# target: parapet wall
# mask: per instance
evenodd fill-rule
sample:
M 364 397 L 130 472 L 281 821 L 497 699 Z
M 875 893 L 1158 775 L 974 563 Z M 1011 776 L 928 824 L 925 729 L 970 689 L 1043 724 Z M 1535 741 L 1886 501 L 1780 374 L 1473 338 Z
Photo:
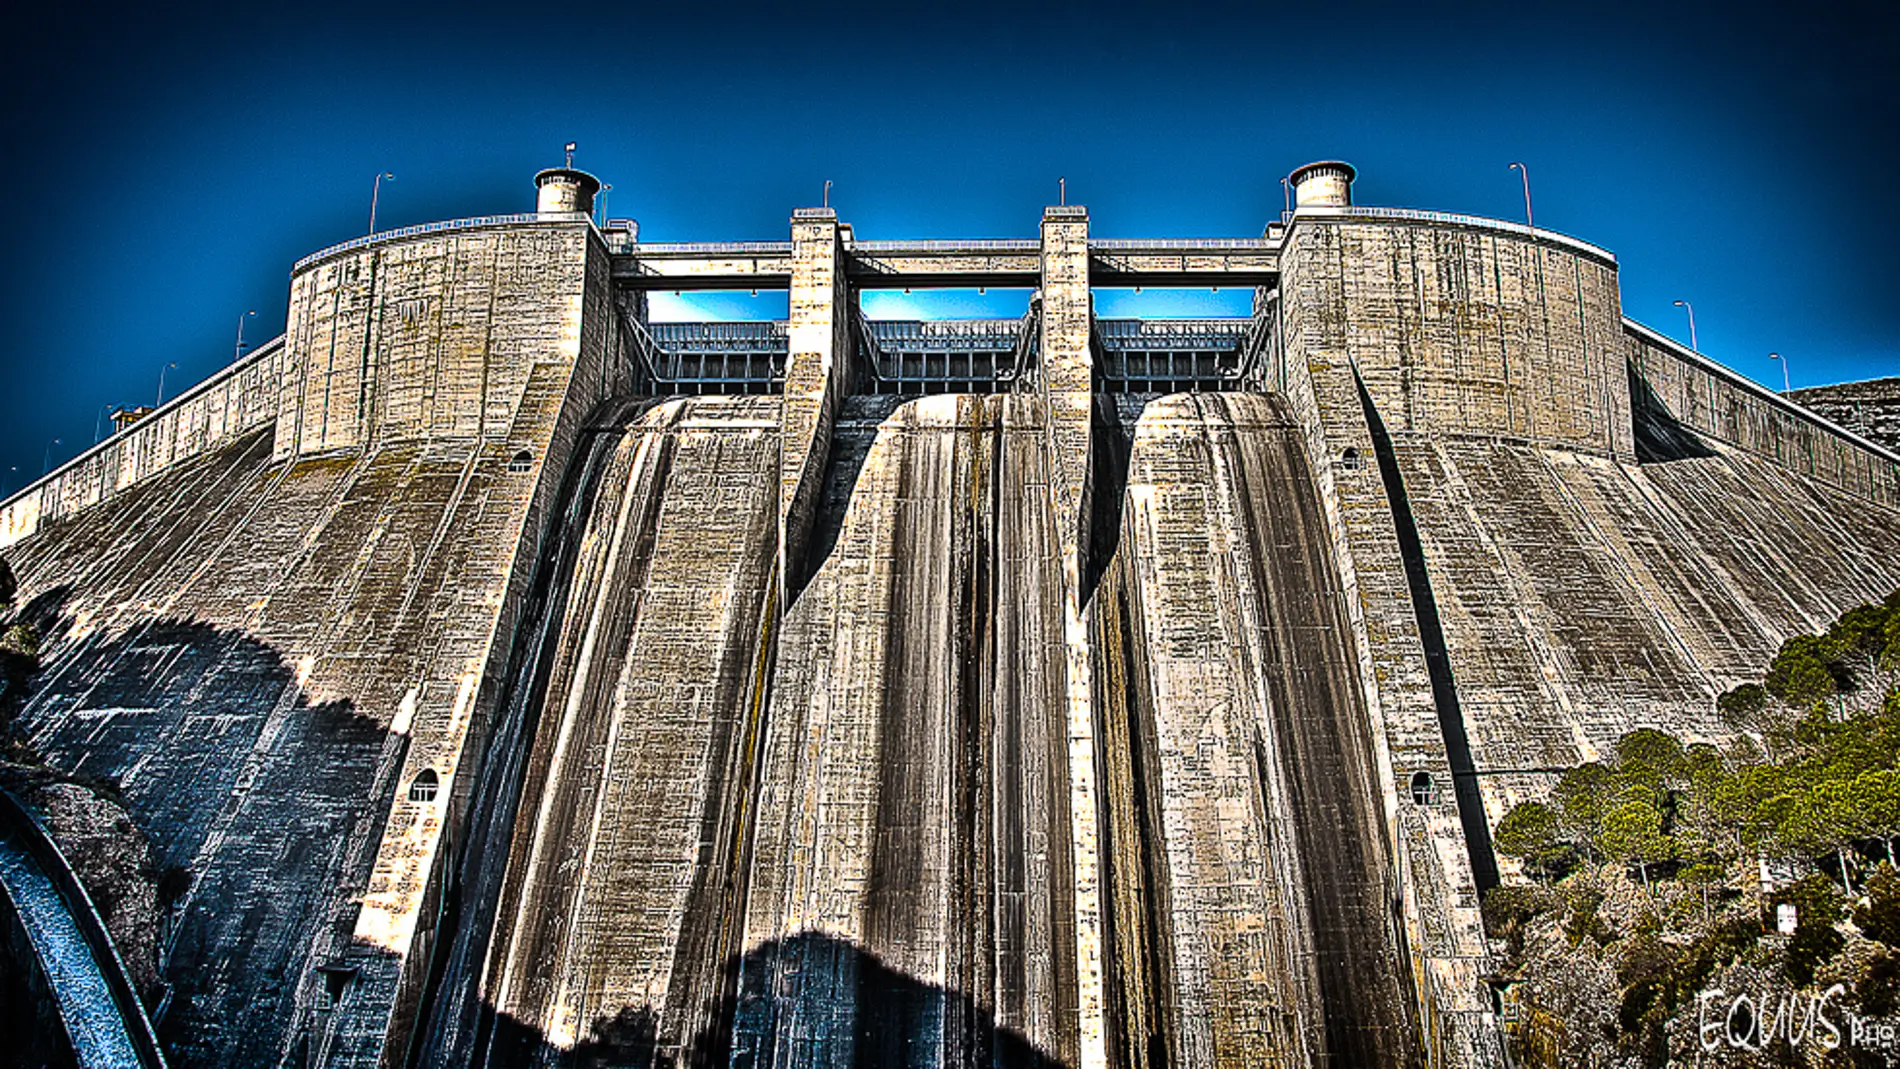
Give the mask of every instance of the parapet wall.
M 1610 253 L 1559 235 L 1464 217 L 1353 208 L 1302 208 L 1295 216 L 1282 254 L 1283 270 L 1311 279 L 1322 273 L 1336 280 L 1326 304 L 1305 309 L 1297 319 L 1307 331 L 1336 331 L 1350 362 L 1392 432 L 1500 437 L 1626 458 L 1633 455 L 1625 354 L 1615 262 Z M 1289 336 L 1287 352 L 1311 348 Z
M 1650 403 L 1661 408 L 1660 415 L 1697 435 L 1734 447 L 1859 497 L 1890 507 L 1900 505 L 1900 457 L 1863 438 L 1630 320 L 1623 321 L 1631 376 L 1647 387 Z
M 278 387 L 285 356 L 284 338 L 278 337 L 174 398 L 134 425 L 90 449 L 0 505 L 0 549 L 35 533 L 44 523 L 93 504 L 184 459 L 227 445 L 245 434 L 277 418 Z
M 585 254 L 592 231 L 584 218 L 560 218 L 448 229 L 354 247 L 301 266 L 292 277 L 275 460 L 419 440 L 469 442 L 505 437 L 537 363 L 574 361 L 581 332 Z

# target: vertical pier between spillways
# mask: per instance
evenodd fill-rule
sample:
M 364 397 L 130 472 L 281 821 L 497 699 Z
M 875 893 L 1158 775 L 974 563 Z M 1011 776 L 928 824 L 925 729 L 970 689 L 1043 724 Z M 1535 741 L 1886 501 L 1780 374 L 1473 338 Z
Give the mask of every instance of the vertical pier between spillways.
M 815 506 L 810 576 L 795 604 L 776 606 L 773 474 L 780 462 L 776 398 L 700 398 L 653 405 L 575 461 L 587 469 L 550 551 L 563 554 L 530 655 L 513 673 L 533 711 L 495 733 L 477 796 L 519 801 L 472 817 L 452 942 L 430 993 L 416 1059 L 424 1064 L 1079 1065 L 1092 1027 L 1109 1062 L 1126 1065 L 1410 1064 L 1422 1053 L 1355 655 L 1298 426 L 1267 396 L 1228 395 L 1157 400 L 1125 431 L 1128 443 L 1117 548 L 1085 613 L 1099 805 L 1104 1006 L 1091 1022 L 1082 1013 L 1066 586 L 1043 400 L 1032 396 L 843 399 Z

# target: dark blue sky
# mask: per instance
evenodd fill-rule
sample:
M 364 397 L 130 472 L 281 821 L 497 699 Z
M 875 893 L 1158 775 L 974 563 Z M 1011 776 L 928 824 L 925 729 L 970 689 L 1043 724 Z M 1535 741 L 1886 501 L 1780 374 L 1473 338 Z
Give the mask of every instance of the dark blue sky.
M 290 263 L 364 228 L 372 175 L 387 168 L 381 226 L 532 208 L 531 174 L 576 139 L 579 164 L 613 184 L 610 213 L 638 217 L 649 240 L 783 238 L 791 208 L 816 202 L 823 179 L 860 237 L 1030 236 L 1061 175 L 1101 236 L 1252 236 L 1280 209 L 1279 175 L 1312 158 L 1343 157 L 1360 167 L 1359 202 L 1522 218 L 1514 159 L 1530 165 L 1537 220 L 1618 253 L 1626 313 L 1686 340 L 1680 297 L 1695 303 L 1702 350 L 1747 375 L 1780 386 L 1769 350 L 1788 354 L 1796 385 L 1900 373 L 1900 202 L 1889 189 L 1900 155 L 1900 24 L 1887 5 L 1594 4 L 1144 5 L 1126 10 L 1099 4 L 519 5 L 422 11 L 394 5 L 253 5 L 191 12 L 36 4 L 12 17 L 0 49 L 9 223 L 0 310 L 0 487 L 37 475 L 49 440 L 55 462 L 91 442 L 101 405 L 152 401 L 161 366 L 176 360 L 167 395 L 229 362 L 238 314 L 256 308 L 252 339 L 281 331 Z

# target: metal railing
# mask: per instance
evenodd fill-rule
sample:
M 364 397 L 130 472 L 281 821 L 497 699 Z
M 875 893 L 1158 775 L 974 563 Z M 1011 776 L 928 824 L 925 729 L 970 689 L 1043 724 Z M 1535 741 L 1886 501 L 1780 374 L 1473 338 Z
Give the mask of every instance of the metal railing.
M 791 254 L 792 246 L 789 241 L 733 241 L 727 242 L 648 243 L 635 242 L 624 245 L 624 254 L 636 257 L 662 257 L 718 254 L 741 256 L 782 256 Z
M 434 233 L 496 226 L 546 222 L 550 223 L 593 222 L 585 212 L 541 213 L 536 212 L 475 217 L 421 224 L 367 234 L 323 248 L 296 261 L 291 268 L 293 275 L 307 266 L 344 252 L 377 243 Z
M 991 252 L 1041 253 L 1040 239 L 994 239 L 932 240 L 859 240 L 852 242 L 849 247 L 852 252 L 872 254 Z
M 1290 224 L 1301 217 L 1318 218 L 1336 217 L 1414 221 L 1459 227 L 1500 231 L 1565 245 L 1596 258 L 1615 263 L 1617 259 L 1612 252 L 1563 233 L 1502 220 L 1452 213 L 1412 209 L 1359 206 L 1306 206 L 1289 213 L 1282 213 L 1283 222 Z
M 1281 243 L 1277 240 L 1254 238 L 1123 239 L 1092 239 L 1088 242 L 1090 251 L 1229 251 L 1263 253 L 1278 253 Z

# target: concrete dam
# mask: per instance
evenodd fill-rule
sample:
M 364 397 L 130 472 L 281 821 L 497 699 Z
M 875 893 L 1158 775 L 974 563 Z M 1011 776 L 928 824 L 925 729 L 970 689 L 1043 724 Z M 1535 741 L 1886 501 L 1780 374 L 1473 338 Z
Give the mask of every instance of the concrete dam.
M 325 1066 L 1503 1066 L 1479 894 L 1499 879 L 1489 833 L 1505 812 L 1641 725 L 1720 742 L 1714 695 L 1756 674 L 1783 640 L 1900 586 L 1900 457 L 1622 316 L 1614 255 L 1566 235 L 1494 220 L 1353 205 L 1351 167 L 1329 161 L 1294 172 L 1295 206 L 1254 239 L 1094 239 L 1086 208 L 1048 207 L 1035 239 L 862 240 L 829 208 L 795 210 L 788 240 L 665 245 L 591 212 L 596 180 L 565 167 L 538 174 L 538 210 L 381 232 L 315 253 L 292 268 L 286 332 L 0 505 L 0 547 L 44 650 L 7 729 L 54 771 L 111 780 L 160 861 L 188 877 L 164 921 L 146 1010 L 171 1064 Z M 982 287 L 1034 290 L 1020 319 L 880 321 L 859 310 L 864 291 Z M 1094 288 L 1186 286 L 1250 291 L 1250 316 L 1170 320 L 1097 317 Z M 654 322 L 651 292 L 786 290 L 786 321 Z M 34 905 L 9 901 L 14 959 L 33 959 Z

